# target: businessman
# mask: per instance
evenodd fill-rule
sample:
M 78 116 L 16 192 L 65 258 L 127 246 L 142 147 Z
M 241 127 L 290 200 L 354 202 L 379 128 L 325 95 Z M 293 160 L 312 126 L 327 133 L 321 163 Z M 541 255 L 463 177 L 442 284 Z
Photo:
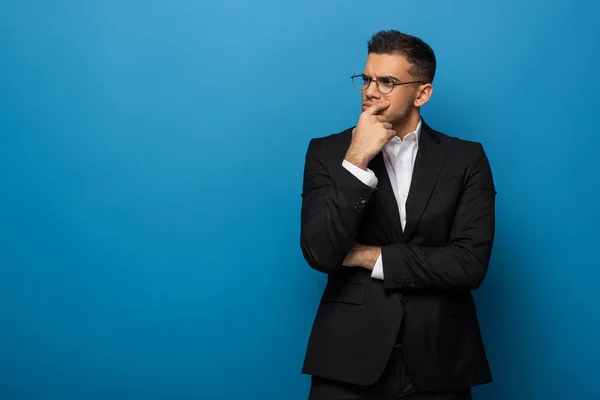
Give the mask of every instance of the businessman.
M 495 188 L 489 163 L 481 144 L 441 133 L 428 126 L 419 112 L 432 96 L 436 62 L 433 50 L 419 38 L 393 30 L 377 32 L 368 42 L 368 55 L 362 72 L 351 77 L 361 94 L 362 109 L 356 125 L 342 132 L 310 140 L 306 154 L 302 193 L 301 228 L 301 249 L 308 264 L 328 277 L 313 324 L 302 372 L 311 375 L 310 400 L 363 399 L 430 399 L 456 400 L 471 399 L 471 387 L 492 381 L 471 291 L 478 288 L 486 275 L 492 249 L 495 227 Z

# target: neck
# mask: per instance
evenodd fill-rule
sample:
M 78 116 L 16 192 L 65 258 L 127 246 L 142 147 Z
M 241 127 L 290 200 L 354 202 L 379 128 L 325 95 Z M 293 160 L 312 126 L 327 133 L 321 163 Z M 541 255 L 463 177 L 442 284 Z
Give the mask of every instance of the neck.
M 418 110 L 414 110 L 411 112 L 403 119 L 396 124 L 395 124 L 394 129 L 396 132 L 396 136 L 403 140 L 405 136 L 412 132 L 416 130 L 420 121 L 420 114 Z

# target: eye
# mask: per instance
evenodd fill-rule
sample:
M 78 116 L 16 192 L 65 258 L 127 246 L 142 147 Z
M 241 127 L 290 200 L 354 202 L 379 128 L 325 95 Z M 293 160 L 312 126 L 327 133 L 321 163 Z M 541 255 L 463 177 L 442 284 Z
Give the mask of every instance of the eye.
M 387 77 L 381 77 L 383 78 L 379 78 L 380 83 L 387 86 L 392 86 L 394 83 L 392 79 Z

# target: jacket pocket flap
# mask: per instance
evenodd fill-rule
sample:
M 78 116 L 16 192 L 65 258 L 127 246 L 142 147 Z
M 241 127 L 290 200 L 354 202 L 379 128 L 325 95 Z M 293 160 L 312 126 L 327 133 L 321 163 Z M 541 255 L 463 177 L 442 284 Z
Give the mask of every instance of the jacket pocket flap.
M 329 284 L 326 287 L 322 297 L 322 303 L 331 303 L 335 302 L 351 304 L 364 304 L 366 295 L 366 287 L 363 285 L 350 284 L 346 285 L 333 285 Z

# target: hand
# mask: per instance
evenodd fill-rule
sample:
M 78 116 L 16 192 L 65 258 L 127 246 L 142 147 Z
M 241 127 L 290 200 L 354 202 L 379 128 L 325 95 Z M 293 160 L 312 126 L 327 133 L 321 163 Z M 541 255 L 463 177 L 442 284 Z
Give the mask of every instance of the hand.
M 381 248 L 376 246 L 368 246 L 356 243 L 352 248 L 344 260 L 343 265 L 349 267 L 363 267 L 372 271 L 378 258 L 381 253 Z
M 351 144 L 346 154 L 345 159 L 349 162 L 366 171 L 368 164 L 375 155 L 379 153 L 385 144 L 397 134 L 392 128 L 392 124 L 385 121 L 385 117 L 377 114 L 389 106 L 389 102 L 385 101 L 374 103 L 374 104 L 362 113 L 356 127 L 353 131 L 352 140 Z

